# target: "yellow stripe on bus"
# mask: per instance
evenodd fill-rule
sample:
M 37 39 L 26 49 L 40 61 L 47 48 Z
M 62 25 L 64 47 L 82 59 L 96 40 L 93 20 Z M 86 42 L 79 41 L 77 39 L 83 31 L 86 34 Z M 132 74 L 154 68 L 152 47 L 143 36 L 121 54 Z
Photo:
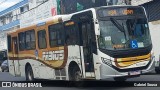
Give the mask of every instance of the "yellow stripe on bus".
M 129 61 L 138 60 L 147 59 L 151 57 L 151 56 L 150 52 L 148 55 L 139 56 L 133 57 L 122 58 L 118 58 L 117 61 L 118 62 L 122 62 Z

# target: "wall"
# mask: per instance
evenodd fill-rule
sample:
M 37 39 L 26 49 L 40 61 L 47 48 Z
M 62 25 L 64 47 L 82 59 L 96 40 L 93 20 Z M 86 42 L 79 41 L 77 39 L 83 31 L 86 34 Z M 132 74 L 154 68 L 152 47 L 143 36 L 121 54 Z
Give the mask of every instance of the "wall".
M 22 14 L 21 13 L 20 22 L 20 28 L 26 27 L 27 26 L 35 24 L 33 23 L 39 20 L 45 19 L 49 17 L 57 15 L 57 4 L 56 0 L 50 0 L 41 5 L 26 12 Z

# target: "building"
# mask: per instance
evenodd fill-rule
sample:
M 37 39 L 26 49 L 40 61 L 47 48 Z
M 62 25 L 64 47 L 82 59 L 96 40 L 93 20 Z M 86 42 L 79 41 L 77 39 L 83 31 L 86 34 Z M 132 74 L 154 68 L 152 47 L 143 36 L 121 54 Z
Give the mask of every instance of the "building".
M 22 14 L 41 4 L 42 3 L 43 3 L 48 0 L 24 0 L 20 2 L 0 12 L 0 51 L 6 49 L 7 49 L 7 45 L 6 42 L 7 44 L 6 40 L 7 42 L 6 37 L 7 37 L 6 35 L 8 34 L 6 34 L 8 31 L 15 30 L 19 28 L 20 28 L 20 20 L 21 14 Z M 33 3 L 34 1 L 34 5 Z
M 24 0 L 20 2 L 0 12 L 0 31 L 5 31 L 12 30 L 16 29 L 20 27 L 19 24 L 20 26 L 20 18 L 21 14 L 33 8 L 46 1 L 49 1 L 47 0 Z M 32 2 L 35 2 L 33 6 Z
M 1 31 L 0 36 L 0 50 L 5 49 L 7 48 L 6 39 L 6 34 L 8 31 L 17 29 L 21 26 L 19 26 L 20 24 L 20 20 L 19 22 L 20 16 L 20 14 L 24 12 L 29 10 L 28 1 L 29 0 L 24 0 L 20 2 L 0 12 L 0 33 Z
M 57 8 L 58 13 L 61 14 L 66 14 L 75 12 L 86 9 L 93 7 L 105 6 L 112 5 L 126 5 L 130 4 L 130 0 L 56 0 L 58 1 L 58 5 L 59 5 Z
M 0 12 L 0 31 L 11 30 L 9 29 L 19 28 L 19 22 L 20 14 L 28 10 L 29 8 L 28 4 L 28 0 L 24 0 L 24 1 L 18 3 Z

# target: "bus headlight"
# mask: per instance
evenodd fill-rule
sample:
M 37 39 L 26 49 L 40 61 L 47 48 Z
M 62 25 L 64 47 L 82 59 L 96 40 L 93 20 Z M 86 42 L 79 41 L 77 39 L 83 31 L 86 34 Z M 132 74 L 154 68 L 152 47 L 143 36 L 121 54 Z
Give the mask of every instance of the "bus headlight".
M 111 66 L 112 66 L 112 63 L 110 59 L 105 58 L 101 57 L 101 59 L 103 63 L 108 65 Z

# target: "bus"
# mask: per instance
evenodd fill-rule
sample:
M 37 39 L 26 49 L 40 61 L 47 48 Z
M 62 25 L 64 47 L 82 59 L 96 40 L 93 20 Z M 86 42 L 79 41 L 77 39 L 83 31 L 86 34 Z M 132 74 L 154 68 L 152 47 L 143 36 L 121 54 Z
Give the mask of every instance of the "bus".
M 154 70 L 154 54 L 152 49 L 152 45 L 146 13 L 144 8 L 140 6 L 130 6 L 104 6 L 92 8 L 84 10 L 70 14 L 63 15 L 59 15 L 35 22 L 33 25 L 23 28 L 14 31 L 7 34 L 8 44 L 9 72 L 15 76 L 26 77 L 26 80 L 31 81 L 38 78 L 39 79 L 64 80 L 77 81 L 92 79 L 95 80 L 105 80 L 108 78 L 112 78 L 117 81 L 121 80 L 122 81 L 132 77 L 140 76 L 141 74 L 148 73 Z

